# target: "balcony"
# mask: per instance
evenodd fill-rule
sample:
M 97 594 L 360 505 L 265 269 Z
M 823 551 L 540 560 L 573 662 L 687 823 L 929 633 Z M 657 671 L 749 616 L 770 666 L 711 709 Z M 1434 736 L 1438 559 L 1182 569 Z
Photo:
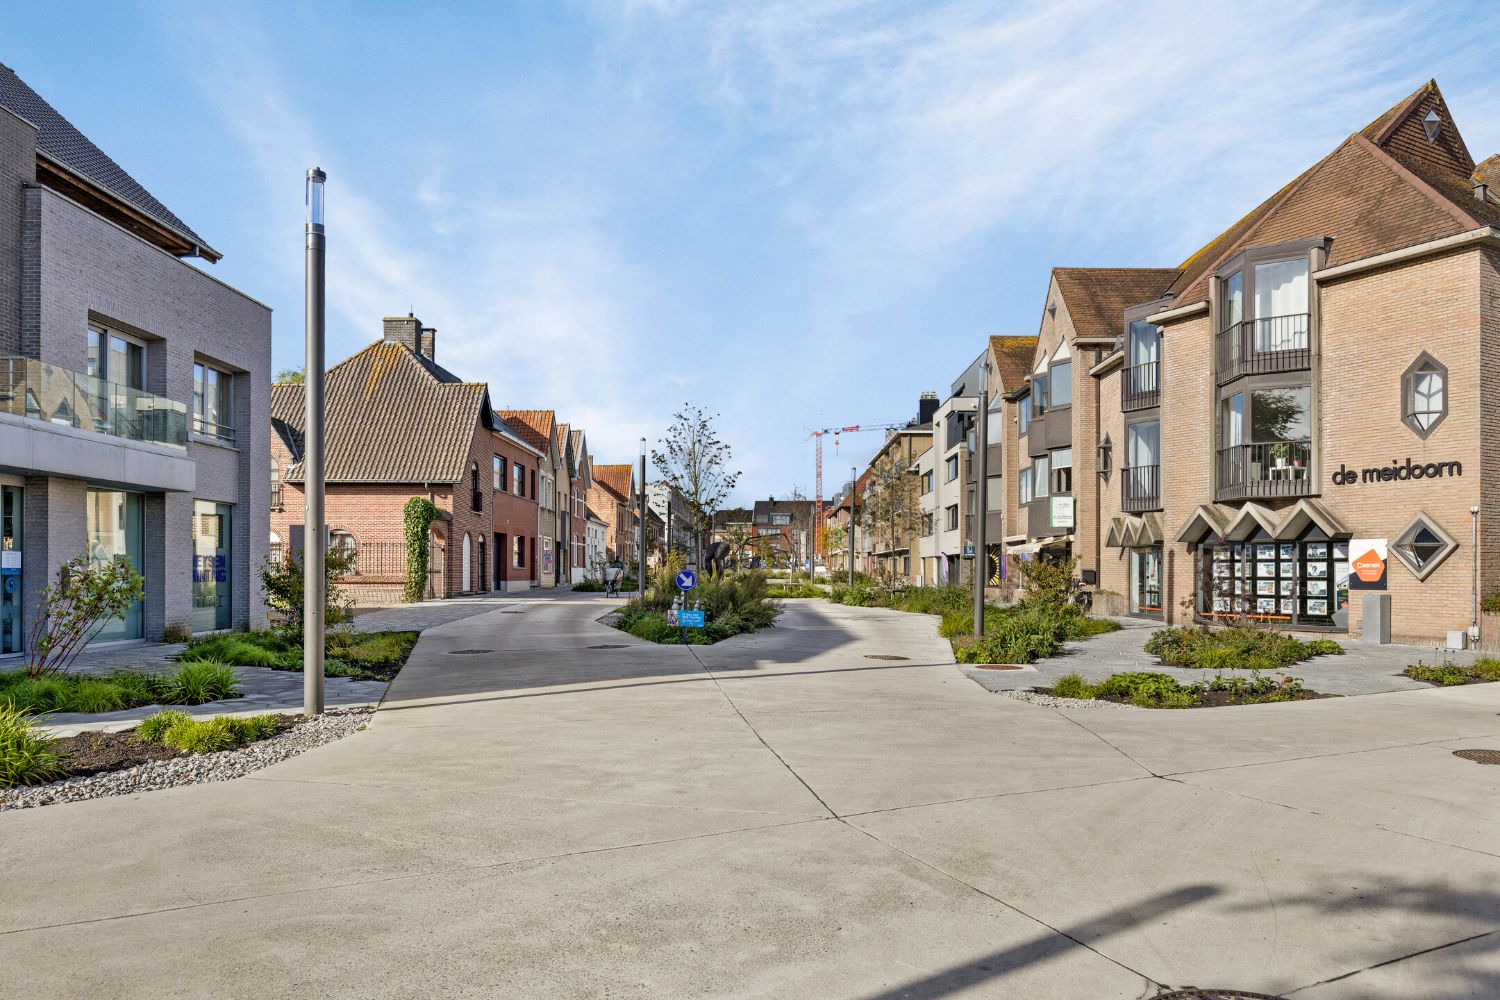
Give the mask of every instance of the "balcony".
M 187 409 L 186 404 L 29 358 L 0 357 L 0 413 L 133 441 L 180 449 L 186 449 Z
M 1160 361 L 1151 361 L 1123 368 L 1121 379 L 1121 409 L 1128 411 L 1157 407 L 1160 402 Z
M 1217 381 L 1222 385 L 1240 376 L 1305 370 L 1311 366 L 1310 315 L 1305 313 L 1247 320 L 1232 325 L 1216 335 Z
M 1311 440 L 1267 442 L 1236 445 L 1218 451 L 1217 499 L 1300 497 L 1314 493 L 1311 477 Z
M 1128 513 L 1136 513 L 1161 510 L 1160 489 L 1160 465 L 1142 465 L 1121 468 L 1121 510 Z

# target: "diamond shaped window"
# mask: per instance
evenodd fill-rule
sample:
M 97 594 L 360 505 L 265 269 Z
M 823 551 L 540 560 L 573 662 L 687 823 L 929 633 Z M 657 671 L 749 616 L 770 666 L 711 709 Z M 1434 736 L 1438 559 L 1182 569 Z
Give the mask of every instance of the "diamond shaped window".
M 1421 581 L 1430 575 L 1459 545 L 1452 538 L 1424 514 L 1419 514 L 1397 538 L 1391 548 L 1392 554 Z
M 1436 142 L 1441 134 L 1442 126 L 1441 119 L 1434 108 L 1427 113 L 1422 122 L 1423 126 L 1429 142 Z

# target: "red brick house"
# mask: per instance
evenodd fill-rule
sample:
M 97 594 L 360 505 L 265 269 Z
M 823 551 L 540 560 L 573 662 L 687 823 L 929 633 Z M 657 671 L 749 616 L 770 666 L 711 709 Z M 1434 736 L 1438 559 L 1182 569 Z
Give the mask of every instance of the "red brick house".
M 541 453 L 528 442 L 526 434 L 496 416 L 492 436 L 493 452 L 489 471 L 492 515 L 491 562 L 490 573 L 491 589 L 506 591 L 526 590 L 535 585 L 537 577 L 538 503 L 531 484 L 537 482 Z
M 563 582 L 576 584 L 586 578 L 588 567 L 587 538 L 587 494 L 592 485 L 592 471 L 584 432 L 579 428 L 562 423 L 560 436 L 565 443 L 566 475 L 568 479 L 566 494 L 567 514 L 565 532 L 568 540 L 567 563 L 570 569 Z
M 490 589 L 490 550 L 495 522 L 489 476 L 503 424 L 497 425 L 484 383 L 466 383 L 434 361 L 435 331 L 409 316 L 384 319 L 384 338 L 329 369 L 326 376 L 327 450 L 327 519 L 331 545 L 351 551 L 356 568 L 347 585 L 357 603 L 378 604 L 399 602 L 407 575 L 403 507 L 414 496 L 428 496 L 444 515 L 431 529 L 427 595 L 439 598 Z M 301 551 L 303 532 L 302 454 L 305 408 L 302 384 L 273 384 L 271 397 L 273 486 L 269 536 L 272 555 Z
M 587 492 L 587 506 L 609 525 L 606 540 L 606 554 L 608 561 L 619 560 L 629 563 L 637 558 L 637 520 L 634 501 L 636 488 L 635 468 L 632 464 L 593 465 L 593 487 Z
M 550 589 L 568 580 L 564 564 L 566 556 L 567 508 L 565 443 L 560 434 L 561 427 L 553 410 L 500 409 L 497 414 L 540 454 L 534 492 L 537 503 L 536 548 L 532 574 L 537 586 Z

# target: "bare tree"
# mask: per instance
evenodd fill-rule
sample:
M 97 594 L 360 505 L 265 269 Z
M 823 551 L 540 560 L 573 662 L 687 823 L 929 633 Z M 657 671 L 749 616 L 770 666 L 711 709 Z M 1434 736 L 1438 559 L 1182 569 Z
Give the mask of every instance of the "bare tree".
M 730 446 L 719 438 L 713 424 L 718 414 L 707 414 L 697 405 L 688 403 L 677 413 L 659 449 L 652 450 L 652 462 L 663 480 L 679 493 L 686 504 L 694 538 L 695 563 L 702 564 L 703 532 L 712 524 L 713 515 L 732 493 L 740 475 L 739 470 L 729 471 L 732 454 Z
M 920 513 L 916 477 L 890 454 L 881 454 L 870 467 L 868 485 L 860 513 L 860 525 L 866 530 L 873 552 L 891 552 L 910 540 L 915 533 Z M 893 577 L 896 571 L 893 561 L 883 576 Z M 888 565 L 883 560 L 880 564 L 885 571 Z

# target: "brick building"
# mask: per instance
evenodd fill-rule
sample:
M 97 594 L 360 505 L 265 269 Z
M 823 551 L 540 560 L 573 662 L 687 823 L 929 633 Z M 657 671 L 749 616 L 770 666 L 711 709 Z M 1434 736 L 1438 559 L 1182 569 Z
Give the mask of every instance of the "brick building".
M 1091 455 L 1081 448 L 1093 419 L 1072 417 L 1074 527 L 1029 531 L 1026 543 L 1066 534 L 1083 570 L 1097 577 L 1101 597 L 1126 612 L 1172 620 L 1224 621 L 1246 616 L 1287 627 L 1361 633 L 1364 597 L 1388 598 L 1393 639 L 1431 643 L 1472 625 L 1478 599 L 1500 589 L 1500 445 L 1493 434 L 1500 368 L 1500 157 L 1475 164 L 1435 83 L 1430 82 L 1345 141 L 1182 264 L 1135 290 L 1134 301 L 1083 327 L 1079 313 L 1101 310 L 1097 294 L 1081 306 L 1063 289 L 1057 317 L 1046 322 L 1029 391 L 1037 395 L 1064 343 L 1074 352 L 1073 393 L 1097 409 L 1099 433 Z M 1044 416 L 1049 446 L 1055 409 Z
M 86 554 L 94 563 L 126 559 L 144 576 L 144 596 L 120 620 L 105 623 L 95 642 L 160 640 L 168 629 L 198 632 L 263 626 L 266 612 L 256 570 L 266 556 L 271 310 L 184 260 L 215 262 L 222 256 L 7 67 L 0 68 L 0 527 L 0 655 L 20 653 L 43 608 L 41 595 L 65 562 Z
M 567 477 L 566 493 L 567 515 L 565 526 L 568 543 L 567 562 L 570 571 L 561 581 L 573 585 L 588 577 L 588 521 L 587 494 L 592 485 L 592 472 L 584 430 L 562 423 L 561 436 L 566 443 L 565 458 Z
M 533 483 L 540 483 L 538 471 L 542 462 L 542 453 L 529 442 L 529 428 L 513 426 L 496 416 L 491 442 L 493 448 L 490 473 L 491 507 L 491 586 L 496 591 L 513 591 L 529 589 L 537 584 L 539 505 Z
M 635 562 L 638 557 L 638 516 L 636 512 L 636 467 L 631 464 L 616 464 L 608 465 L 592 464 L 593 484 L 587 494 L 587 504 L 608 526 L 605 543 L 607 561 Z
M 534 473 L 536 480 L 530 491 L 537 503 L 536 546 L 533 577 L 539 587 L 552 588 L 561 583 L 570 583 L 567 548 L 571 527 L 569 490 L 571 483 L 568 467 L 568 442 L 553 410 L 499 409 L 498 416 L 517 432 L 541 456 Z
M 411 315 L 384 319 L 382 338 L 326 372 L 326 513 L 331 545 L 352 553 L 356 568 L 347 585 L 357 603 L 391 603 L 400 599 L 406 576 L 404 505 L 414 496 L 428 496 L 443 514 L 431 530 L 427 593 L 434 598 L 487 591 L 491 585 L 491 549 L 495 528 L 492 468 L 510 430 L 494 418 L 485 384 L 464 382 L 434 361 L 436 332 Z M 304 503 L 301 458 L 305 410 L 302 384 L 276 384 L 271 391 L 272 462 L 279 498 L 269 518 L 272 551 L 299 552 L 302 544 Z M 535 468 L 524 470 L 529 496 Z

